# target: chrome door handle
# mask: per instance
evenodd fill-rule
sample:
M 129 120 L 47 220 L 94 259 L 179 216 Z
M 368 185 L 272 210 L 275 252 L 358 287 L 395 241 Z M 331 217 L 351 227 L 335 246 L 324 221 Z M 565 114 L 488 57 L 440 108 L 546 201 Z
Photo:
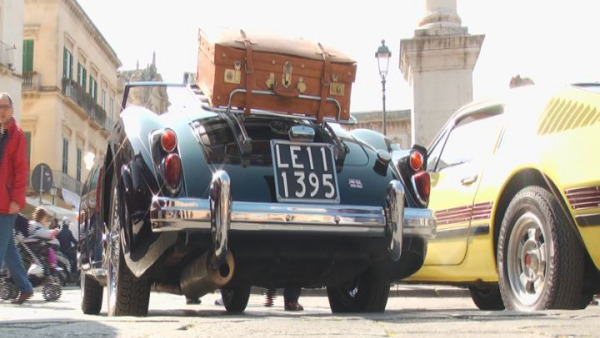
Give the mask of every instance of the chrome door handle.
M 460 182 L 464 185 L 469 185 L 477 181 L 478 177 L 478 175 L 474 175 L 474 176 L 462 178 Z

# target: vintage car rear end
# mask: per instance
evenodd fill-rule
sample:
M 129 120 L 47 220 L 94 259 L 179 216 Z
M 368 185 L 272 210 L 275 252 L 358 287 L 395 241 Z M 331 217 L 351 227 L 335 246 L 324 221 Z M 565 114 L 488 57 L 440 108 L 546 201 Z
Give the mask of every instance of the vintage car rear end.
M 82 270 L 82 308 L 85 313 L 99 313 L 103 286 L 108 285 L 108 307 L 110 315 L 146 315 L 150 290 L 176 293 L 195 298 L 221 288 L 227 311 L 240 312 L 246 308 L 251 286 L 272 287 L 296 286 L 313 288 L 326 287 L 333 312 L 358 311 L 384 311 L 391 283 L 413 274 L 423 264 L 427 240 L 435 233 L 435 223 L 430 212 L 405 183 L 414 172 L 403 175 L 390 163 L 391 157 L 385 149 L 376 149 L 335 124 L 299 116 L 255 110 L 247 117 L 242 110 L 215 108 L 208 105 L 197 88 L 159 84 L 130 84 L 126 90 L 127 105 L 111 135 L 106 157 L 93 172 L 98 174 L 86 184 L 87 196 L 94 197 L 95 203 L 83 203 L 80 250 Z

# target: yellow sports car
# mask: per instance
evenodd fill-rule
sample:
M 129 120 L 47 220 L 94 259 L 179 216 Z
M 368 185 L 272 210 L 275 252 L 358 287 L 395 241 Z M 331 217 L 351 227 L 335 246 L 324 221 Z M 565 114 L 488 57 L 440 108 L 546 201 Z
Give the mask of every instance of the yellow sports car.
M 439 283 L 468 286 L 473 300 L 480 309 L 493 310 L 507 309 L 525 311 L 548 309 L 582 309 L 589 304 L 594 294 L 600 292 L 600 158 L 600 82 L 557 88 L 525 87 L 513 89 L 500 99 L 475 102 L 462 107 L 453 115 L 428 148 L 427 168 L 431 176 L 430 209 L 434 210 L 437 221 L 437 236 L 430 241 L 424 266 L 406 282 Z

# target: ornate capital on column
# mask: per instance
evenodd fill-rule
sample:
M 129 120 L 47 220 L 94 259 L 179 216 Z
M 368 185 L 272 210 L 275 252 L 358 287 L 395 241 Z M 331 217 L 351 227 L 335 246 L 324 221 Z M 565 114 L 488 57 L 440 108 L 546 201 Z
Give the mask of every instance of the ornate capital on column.
M 456 0 L 426 0 L 425 7 L 426 11 L 425 15 L 421 20 L 418 27 L 415 31 L 415 36 L 448 35 L 464 35 L 468 33 L 467 28 L 461 26 L 461 19 L 457 13 Z
M 412 39 L 405 39 L 401 40 L 400 51 L 400 69 L 407 81 L 412 82 L 413 74 L 429 71 L 441 71 L 465 69 L 473 70 L 481 50 L 485 35 L 458 35 L 456 36 L 434 36 L 416 37 Z

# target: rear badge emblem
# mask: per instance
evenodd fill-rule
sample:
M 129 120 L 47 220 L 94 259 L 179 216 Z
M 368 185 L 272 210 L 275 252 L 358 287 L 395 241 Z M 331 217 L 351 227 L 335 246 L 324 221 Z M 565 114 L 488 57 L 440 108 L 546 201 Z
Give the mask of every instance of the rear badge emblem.
M 362 183 L 360 179 L 349 179 L 349 184 L 351 188 L 355 188 L 362 189 L 363 187 Z

